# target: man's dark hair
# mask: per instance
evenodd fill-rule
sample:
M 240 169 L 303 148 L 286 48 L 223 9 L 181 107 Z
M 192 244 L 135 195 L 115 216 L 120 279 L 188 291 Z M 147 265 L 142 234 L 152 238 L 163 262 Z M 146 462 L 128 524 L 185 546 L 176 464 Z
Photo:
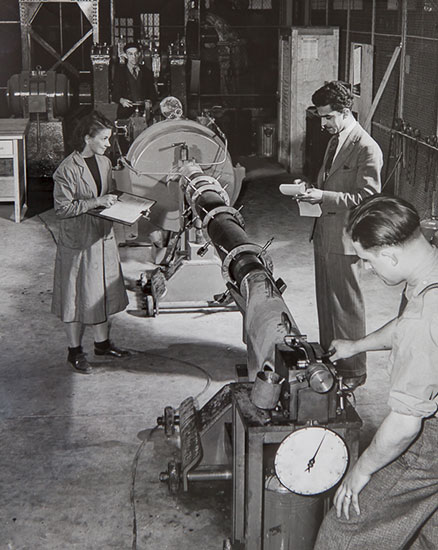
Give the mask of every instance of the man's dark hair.
M 129 48 L 135 48 L 140 51 L 140 46 L 135 42 L 129 42 L 124 45 L 123 50 L 126 53 Z
M 359 242 L 363 249 L 377 248 L 403 244 L 408 240 L 419 230 L 420 222 L 418 212 L 409 202 L 397 197 L 382 195 L 374 195 L 365 199 L 350 212 L 346 228 L 347 232 L 354 242 Z
M 85 136 L 90 135 L 88 136 L 93 137 L 100 131 L 106 129 L 113 129 L 113 123 L 98 111 L 93 111 L 82 117 L 78 122 L 74 130 L 71 142 L 74 150 L 81 152 L 84 148 L 86 144 L 85 140 Z
M 353 102 L 353 95 L 346 85 L 339 81 L 332 81 L 317 90 L 312 96 L 312 102 L 317 107 L 321 107 L 329 105 L 333 108 L 331 109 L 341 112 L 346 108 L 351 109 Z

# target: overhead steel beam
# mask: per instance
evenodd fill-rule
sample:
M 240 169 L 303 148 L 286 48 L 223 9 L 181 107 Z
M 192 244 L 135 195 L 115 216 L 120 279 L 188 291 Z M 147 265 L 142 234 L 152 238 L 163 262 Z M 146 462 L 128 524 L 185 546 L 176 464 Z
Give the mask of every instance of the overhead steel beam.
M 93 34 L 93 30 L 91 28 L 81 39 L 72 46 L 69 51 L 60 58 L 58 60 L 51 68 L 50 70 L 54 70 L 61 64 L 65 64 L 66 62 L 65 60 L 84 42 Z
M 94 43 L 99 43 L 99 0 L 19 0 L 22 52 L 22 70 L 32 70 L 31 45 L 31 37 L 35 39 L 42 47 L 51 53 L 58 61 L 57 66 L 62 62 L 76 77 L 80 74 L 71 64 L 66 64 L 65 59 L 92 34 Z M 63 3 L 76 4 L 89 22 L 93 30 L 87 32 L 66 54 L 59 53 L 42 38 L 32 30 L 32 25 L 43 4 L 49 3 Z M 62 25 L 62 19 L 59 24 Z
M 62 61 L 60 54 L 49 44 L 31 28 L 28 29 L 29 36 L 39 44 L 54 57 L 59 61 L 63 63 L 63 64 L 75 77 L 79 78 L 79 71 L 72 65 L 66 61 Z

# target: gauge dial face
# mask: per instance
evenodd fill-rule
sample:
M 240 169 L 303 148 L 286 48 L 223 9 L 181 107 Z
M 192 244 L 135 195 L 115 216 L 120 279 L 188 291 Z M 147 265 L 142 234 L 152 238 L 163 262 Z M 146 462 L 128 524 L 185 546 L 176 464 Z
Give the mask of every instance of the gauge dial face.
M 336 485 L 344 475 L 348 465 L 348 450 L 344 441 L 338 434 L 326 428 L 313 426 L 299 429 L 286 437 L 280 445 L 275 456 L 275 468 L 276 474 L 282 484 L 291 491 L 303 495 L 312 495 L 324 492 Z

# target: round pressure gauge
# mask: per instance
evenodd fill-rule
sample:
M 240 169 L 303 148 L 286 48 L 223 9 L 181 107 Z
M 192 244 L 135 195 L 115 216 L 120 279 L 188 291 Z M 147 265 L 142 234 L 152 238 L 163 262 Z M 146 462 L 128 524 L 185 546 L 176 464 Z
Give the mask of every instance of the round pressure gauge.
M 348 466 L 348 449 L 343 439 L 335 432 L 323 427 L 310 426 L 296 430 L 286 437 L 280 445 L 275 456 L 275 468 L 276 474 L 282 484 L 291 491 L 303 495 L 312 495 L 321 493 L 328 490 L 338 483 L 343 476 Z

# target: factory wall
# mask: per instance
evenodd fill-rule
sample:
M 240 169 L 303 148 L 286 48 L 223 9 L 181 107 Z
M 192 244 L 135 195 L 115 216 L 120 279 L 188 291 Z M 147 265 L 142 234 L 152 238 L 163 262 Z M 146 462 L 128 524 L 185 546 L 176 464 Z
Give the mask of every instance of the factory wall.
M 223 121 L 232 143 L 243 143 L 242 135 L 248 134 L 248 146 L 238 153 L 245 154 L 254 150 L 254 144 L 250 144 L 259 112 L 266 113 L 270 104 L 275 109 L 275 97 L 278 39 L 278 31 L 286 22 L 281 20 L 283 13 L 289 13 L 288 25 L 326 25 L 340 27 L 339 78 L 349 81 L 351 42 L 373 45 L 374 50 L 373 97 L 377 93 L 389 63 L 405 32 L 406 41 L 390 76 L 374 116 L 371 131 L 382 147 L 385 157 L 383 176 L 386 191 L 394 192 L 414 202 L 423 217 L 431 215 L 438 162 L 437 138 L 438 108 L 436 85 L 438 73 L 438 0 L 285 0 L 281 3 L 272 2 L 272 10 L 252 11 L 242 7 L 245 3 L 210 1 L 207 5 L 226 19 L 248 46 L 249 55 L 237 89 L 232 91 L 228 97 L 221 97 L 208 87 L 214 83 L 214 74 L 201 73 L 201 93 L 205 94 L 203 102 L 228 106 Z M 18 0 L 2 0 L 0 14 L 0 118 L 9 116 L 5 94 L 8 77 L 21 71 L 21 37 Z M 183 1 L 179 2 L 178 16 L 170 9 L 174 2 L 140 2 L 136 0 L 114 1 L 116 15 L 123 16 L 147 7 L 163 10 L 164 31 L 177 33 L 181 30 Z M 35 20 L 35 31 L 43 33 L 45 40 L 59 50 L 58 2 L 46 2 Z M 62 51 L 66 51 L 80 35 L 81 26 L 90 24 L 82 18 L 79 22 L 77 6 L 63 2 L 64 24 Z M 83 74 L 90 70 L 89 44 L 85 44 L 68 59 Z M 43 69 L 49 69 L 54 60 L 37 45 L 33 43 L 34 64 L 41 64 Z M 213 50 L 206 47 L 203 56 L 204 68 L 208 66 L 208 53 Z M 208 47 L 215 41 L 207 34 L 203 39 Z M 260 74 L 261 66 L 270 68 L 271 72 Z M 248 111 L 252 122 L 239 115 Z M 102 0 L 101 4 L 108 8 L 109 0 Z M 233 140 L 233 132 L 241 138 Z M 227 112 L 230 120 L 226 123 Z M 266 44 L 262 51 L 261 44 Z
M 12 74 L 15 74 L 21 70 L 21 45 L 18 0 L 2 0 L 0 12 L 0 118 L 4 118 L 9 116 L 6 99 L 6 89 L 7 81 Z
M 433 193 L 437 188 L 436 177 L 438 165 L 437 133 L 438 111 L 437 79 L 438 75 L 438 2 L 434 0 L 407 0 L 406 20 L 403 16 L 403 2 L 391 0 L 362 1 L 350 0 L 350 10 L 346 9 L 349 1 L 343 1 L 344 9 L 333 9 L 343 3 L 338 0 L 311 2 L 321 9 L 311 9 L 310 16 L 311 24 L 338 25 L 341 30 L 340 65 L 340 79 L 349 80 L 349 65 L 346 61 L 352 42 L 374 45 L 373 97 L 377 92 L 395 49 L 401 43 L 404 21 L 406 34 L 406 46 L 399 56 L 387 84 L 374 116 L 371 130 L 373 135 L 382 147 L 385 157 L 383 176 L 386 191 L 395 192 L 414 203 L 423 218 L 432 215 Z M 403 79 L 400 79 L 400 70 L 404 63 Z M 437 208 L 438 195 L 434 200 Z

